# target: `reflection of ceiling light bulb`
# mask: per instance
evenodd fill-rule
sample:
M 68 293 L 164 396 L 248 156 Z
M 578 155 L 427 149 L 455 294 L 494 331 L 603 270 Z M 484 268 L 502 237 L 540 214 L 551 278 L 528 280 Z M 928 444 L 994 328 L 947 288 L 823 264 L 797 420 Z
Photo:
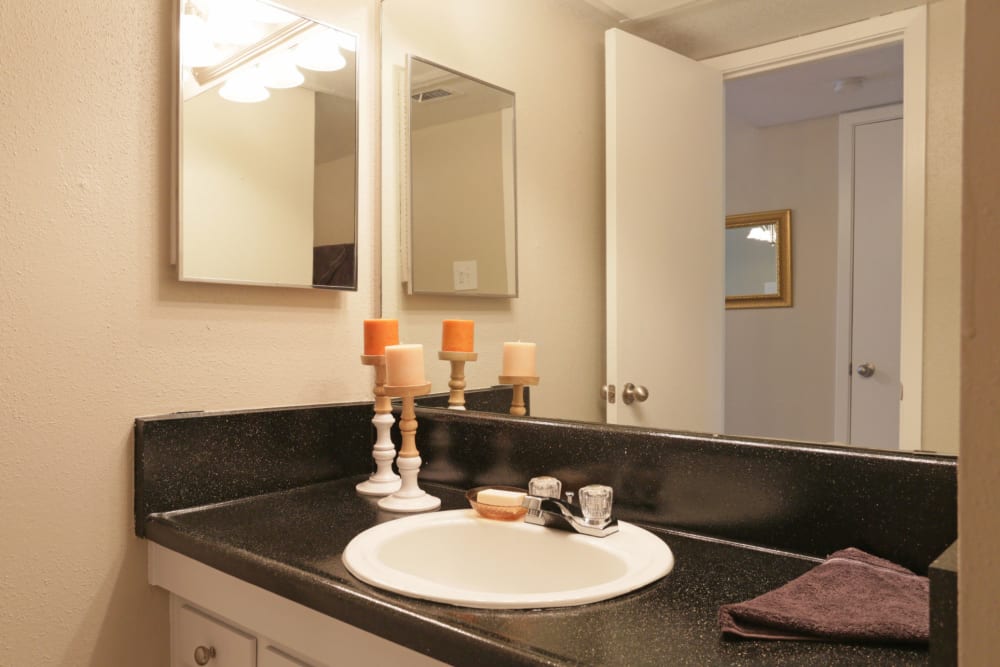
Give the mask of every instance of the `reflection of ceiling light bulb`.
M 855 92 L 863 88 L 866 78 L 861 76 L 839 79 L 834 82 L 833 87 L 834 92 L 838 94 Z
M 245 11 L 252 20 L 259 22 L 271 24 L 286 24 L 296 20 L 295 16 L 283 10 L 265 3 L 257 1 L 251 1 L 246 3 Z
M 776 230 L 774 225 L 768 225 L 764 226 L 756 226 L 751 228 L 747 237 L 749 239 L 763 241 L 773 244 L 776 242 Z
M 317 71 L 336 71 L 342 69 L 346 66 L 346 60 L 340 52 L 336 34 L 327 28 L 319 32 L 315 32 L 294 48 L 295 61 L 298 66 L 307 69 Z
M 182 14 L 180 24 L 180 51 L 183 64 L 188 67 L 202 67 L 214 64 L 221 58 L 211 38 L 208 26 L 203 19 L 193 14 Z
M 355 36 L 349 34 L 341 31 L 337 31 L 337 38 L 338 46 L 345 51 L 352 52 L 356 52 L 357 44 Z
M 297 68 L 290 52 L 286 51 L 269 56 L 260 65 L 260 79 L 265 87 L 275 89 L 294 88 L 304 83 L 304 76 Z
M 257 42 L 267 34 L 268 30 L 252 19 L 247 12 L 247 2 L 239 0 L 217 0 L 212 4 L 207 23 L 212 37 L 217 44 L 224 44 L 242 46 Z
M 220 96 L 229 101 L 243 103 L 251 103 L 265 101 L 271 95 L 262 84 L 258 67 L 254 66 L 234 72 L 219 89 Z

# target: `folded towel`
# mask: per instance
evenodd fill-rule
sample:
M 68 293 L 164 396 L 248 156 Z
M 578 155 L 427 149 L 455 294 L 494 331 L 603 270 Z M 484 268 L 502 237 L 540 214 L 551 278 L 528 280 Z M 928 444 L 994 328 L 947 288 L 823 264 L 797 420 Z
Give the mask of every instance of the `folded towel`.
M 777 589 L 743 603 L 725 605 L 720 608 L 719 619 L 723 633 L 750 638 L 773 639 L 927 643 L 929 634 L 929 583 L 927 579 L 889 561 L 876 557 L 854 548 L 848 548 L 832 554 L 819 566 Z

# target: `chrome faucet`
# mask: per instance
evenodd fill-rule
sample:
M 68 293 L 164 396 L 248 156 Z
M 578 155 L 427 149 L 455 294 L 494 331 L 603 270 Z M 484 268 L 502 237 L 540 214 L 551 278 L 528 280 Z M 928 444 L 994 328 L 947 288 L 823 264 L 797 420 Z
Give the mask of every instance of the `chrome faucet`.
M 583 507 L 556 498 L 528 494 L 521 503 L 528 510 L 524 519 L 526 523 L 559 529 L 597 537 L 605 537 L 617 532 L 619 528 L 617 520 L 611 514 L 611 488 L 604 486 L 593 485 L 579 489 L 580 502 Z

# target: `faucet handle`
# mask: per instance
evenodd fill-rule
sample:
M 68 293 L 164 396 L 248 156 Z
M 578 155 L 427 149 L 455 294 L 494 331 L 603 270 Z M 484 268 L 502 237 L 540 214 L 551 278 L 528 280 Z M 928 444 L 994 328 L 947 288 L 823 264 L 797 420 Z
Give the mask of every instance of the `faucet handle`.
M 529 479 L 528 494 L 534 496 L 543 497 L 560 498 L 562 485 L 557 478 L 549 476 L 540 476 Z
M 588 524 L 600 526 L 609 522 L 611 518 L 613 499 L 613 491 L 610 486 L 593 484 L 585 486 L 578 490 L 579 501 L 584 518 Z

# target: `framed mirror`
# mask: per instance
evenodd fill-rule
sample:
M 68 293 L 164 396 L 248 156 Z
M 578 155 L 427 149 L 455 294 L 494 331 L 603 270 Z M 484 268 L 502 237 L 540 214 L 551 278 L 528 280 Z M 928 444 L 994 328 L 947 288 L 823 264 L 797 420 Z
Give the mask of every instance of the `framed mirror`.
M 790 232 L 791 210 L 779 210 L 726 216 L 725 265 L 726 308 L 763 308 L 792 306 L 791 239 Z
M 412 55 L 407 58 L 409 121 L 409 293 L 466 296 L 517 297 L 517 268 L 515 146 L 515 93 Z
M 178 1 L 178 89 L 176 115 L 176 168 L 175 172 L 178 270 L 180 280 L 357 290 L 357 167 L 358 137 L 356 35 L 303 17 L 263 1 L 182 0 Z

